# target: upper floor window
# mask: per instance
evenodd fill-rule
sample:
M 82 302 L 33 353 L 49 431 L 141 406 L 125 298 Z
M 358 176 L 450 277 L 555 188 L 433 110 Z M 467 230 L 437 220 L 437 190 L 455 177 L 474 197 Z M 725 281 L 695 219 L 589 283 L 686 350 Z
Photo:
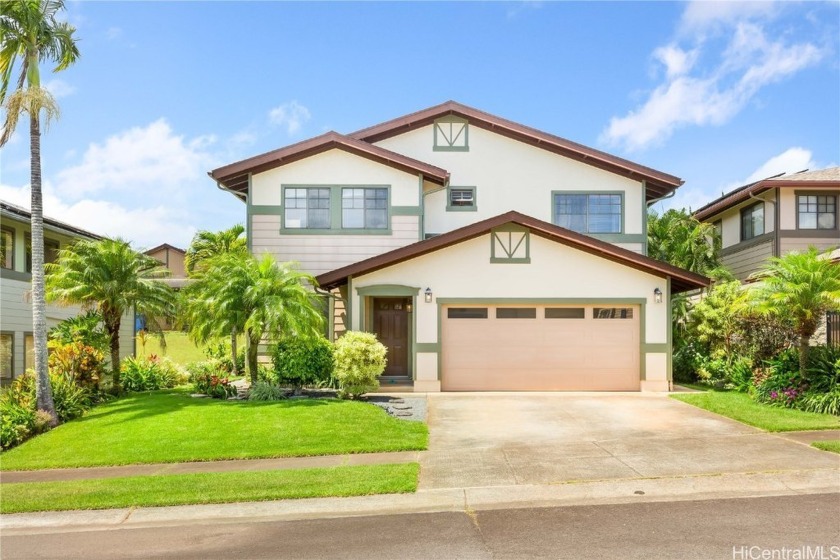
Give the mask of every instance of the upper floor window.
M 53 239 L 44 238 L 44 264 L 54 263 L 58 259 L 59 249 L 59 242 Z M 25 239 L 25 270 L 28 274 L 32 272 L 32 251 L 31 234 L 26 232 Z
M 434 145 L 433 149 L 436 151 L 469 151 L 469 126 L 467 120 L 454 116 L 450 116 L 436 120 L 433 126 L 434 134 Z
M 476 187 L 451 186 L 448 190 L 447 211 L 473 211 L 477 210 L 476 199 Z
M 797 195 L 798 213 L 798 229 L 836 229 L 837 225 L 837 198 L 833 195 Z
M 622 194 L 580 194 L 554 193 L 554 224 L 581 233 L 622 233 Z
M 284 228 L 328 229 L 331 227 L 330 212 L 330 188 L 286 188 L 284 206 Z
M 713 223 L 713 227 L 718 239 L 722 239 L 723 233 L 723 227 L 722 220 L 718 220 L 714 222 Z
M 0 230 L 0 267 L 10 269 L 14 269 L 14 247 L 15 231 L 9 228 L 3 227 Z
M 765 233 L 765 223 L 764 202 L 758 202 L 754 204 L 742 209 L 740 214 L 741 220 L 741 240 L 744 241 L 754 238 Z
M 388 188 L 342 188 L 342 227 L 346 229 L 388 229 Z

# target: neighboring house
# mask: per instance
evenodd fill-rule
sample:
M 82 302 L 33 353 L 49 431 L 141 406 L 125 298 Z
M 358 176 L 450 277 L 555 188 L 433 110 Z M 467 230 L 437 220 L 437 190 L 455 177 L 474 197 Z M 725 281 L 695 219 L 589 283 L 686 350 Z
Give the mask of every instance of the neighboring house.
M 812 246 L 822 250 L 837 248 L 840 242 L 840 166 L 826 169 L 776 176 L 737 188 L 697 210 L 694 215 L 698 220 L 714 224 L 722 238 L 721 261 L 740 281 L 747 281 L 751 275 L 760 270 L 770 257 L 778 257 L 792 251 L 800 251 Z M 827 326 L 824 318 L 816 338 L 818 342 L 825 342 Z M 828 318 L 836 324 L 840 324 L 835 315 Z
M 668 390 L 671 386 L 671 344 L 670 295 L 708 285 L 706 278 L 646 257 L 646 207 L 683 184 L 678 178 L 454 102 L 449 102 L 347 135 L 332 132 L 211 171 L 218 185 L 246 203 L 249 248 L 254 254 L 271 253 L 281 261 L 298 261 L 330 294 L 329 333 L 334 338 L 351 329 L 374 332 L 388 348 L 388 364 L 382 383 L 406 383 L 418 391 L 497 390 Z
M 167 268 L 171 276 L 161 280 L 176 291 L 182 289 L 188 282 L 185 264 L 185 250 L 179 248 L 165 243 L 143 252 L 143 253 L 154 258 Z M 158 318 L 157 320 L 160 327 L 165 330 L 171 330 L 175 325 L 171 320 L 164 318 Z M 138 323 L 135 330 L 143 329 L 147 327 L 144 317 L 138 315 Z
M 25 370 L 34 367 L 34 348 L 31 294 L 31 265 L 30 212 L 23 208 L 0 200 L 0 373 L 3 383 L 22 374 Z M 95 234 L 45 216 L 44 226 L 45 263 L 55 262 L 60 250 L 79 239 L 95 240 L 102 238 Z M 66 307 L 47 305 L 47 326 L 52 327 L 62 320 L 77 315 L 81 310 L 78 306 Z M 133 355 L 133 314 L 123 321 L 121 327 L 121 357 Z

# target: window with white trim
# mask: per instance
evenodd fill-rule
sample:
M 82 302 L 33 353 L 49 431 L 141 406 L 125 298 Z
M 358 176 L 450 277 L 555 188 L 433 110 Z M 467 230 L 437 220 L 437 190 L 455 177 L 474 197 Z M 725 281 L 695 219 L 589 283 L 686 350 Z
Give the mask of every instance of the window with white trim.
M 290 187 L 284 190 L 284 227 L 291 229 L 327 229 L 331 228 L 330 217 L 330 189 L 308 187 L 304 188 Z

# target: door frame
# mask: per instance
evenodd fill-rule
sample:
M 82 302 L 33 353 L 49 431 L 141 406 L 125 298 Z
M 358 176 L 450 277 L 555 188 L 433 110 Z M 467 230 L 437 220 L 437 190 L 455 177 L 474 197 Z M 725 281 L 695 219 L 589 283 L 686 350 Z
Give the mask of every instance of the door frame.
M 417 287 L 393 284 L 382 284 L 376 285 L 359 287 L 355 289 L 359 297 L 359 327 L 361 331 L 374 333 L 373 320 L 373 299 L 378 297 L 385 298 L 407 298 L 411 306 L 410 318 L 407 322 L 408 360 L 407 358 L 408 379 L 414 380 L 416 375 L 416 345 L 415 341 L 417 329 L 417 309 L 418 297 L 421 289 Z

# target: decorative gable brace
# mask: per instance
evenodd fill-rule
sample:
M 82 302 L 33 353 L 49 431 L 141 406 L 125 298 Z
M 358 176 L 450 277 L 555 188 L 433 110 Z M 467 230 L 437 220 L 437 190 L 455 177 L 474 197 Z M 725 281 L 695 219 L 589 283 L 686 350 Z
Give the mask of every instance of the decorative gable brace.
M 530 263 L 530 231 L 528 228 L 511 223 L 491 229 L 491 255 L 490 262 L 500 264 L 526 264 Z

